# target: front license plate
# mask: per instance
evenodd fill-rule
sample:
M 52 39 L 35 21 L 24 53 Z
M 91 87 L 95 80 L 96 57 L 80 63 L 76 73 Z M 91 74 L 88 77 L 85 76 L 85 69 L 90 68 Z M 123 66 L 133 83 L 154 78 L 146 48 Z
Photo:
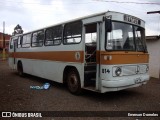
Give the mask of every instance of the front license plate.
M 141 81 L 141 78 L 136 78 L 135 80 L 135 84 L 141 83 L 142 79 Z

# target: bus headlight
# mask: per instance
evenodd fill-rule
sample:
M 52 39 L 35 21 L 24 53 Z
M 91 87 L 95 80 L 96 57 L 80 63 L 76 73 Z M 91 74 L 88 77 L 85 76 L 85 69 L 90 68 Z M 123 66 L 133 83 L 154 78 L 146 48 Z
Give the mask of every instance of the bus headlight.
M 116 76 L 120 76 L 121 72 L 122 74 L 122 69 L 119 67 L 117 67 L 115 71 Z

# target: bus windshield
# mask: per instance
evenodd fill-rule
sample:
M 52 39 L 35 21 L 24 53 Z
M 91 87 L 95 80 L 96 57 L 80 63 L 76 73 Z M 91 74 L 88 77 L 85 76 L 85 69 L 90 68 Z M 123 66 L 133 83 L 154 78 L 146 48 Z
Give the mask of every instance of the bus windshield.
M 145 32 L 144 28 L 129 24 L 118 22 L 112 22 L 112 30 L 111 32 L 107 32 L 106 35 L 107 35 L 106 40 L 107 38 L 106 43 L 106 49 L 108 50 L 125 51 L 139 51 L 146 52 L 145 34 Z

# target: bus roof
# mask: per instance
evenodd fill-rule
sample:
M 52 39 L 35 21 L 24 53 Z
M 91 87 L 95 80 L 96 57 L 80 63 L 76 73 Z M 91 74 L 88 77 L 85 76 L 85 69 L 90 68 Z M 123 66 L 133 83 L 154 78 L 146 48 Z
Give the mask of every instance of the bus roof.
M 35 30 L 24 33 L 23 34 L 25 34 L 33 32 L 44 29 L 55 26 L 60 25 L 61 25 L 72 22 L 85 19 L 92 17 L 103 15 L 107 14 L 108 13 L 112 14 L 113 13 L 123 14 L 127 15 L 129 15 L 124 13 L 112 11 L 108 11 L 106 12 L 102 12 L 93 14 L 86 16 L 81 17 L 70 20 L 59 23 L 50 25 L 50 26 L 43 27 Z M 142 19 L 138 18 L 139 19 L 144 22 Z M 21 35 L 22 35 L 22 34 L 18 34 Z M 137 18 L 136 16 L 135 18 Z M 133 17 L 134 17 L 134 16 L 133 15 Z

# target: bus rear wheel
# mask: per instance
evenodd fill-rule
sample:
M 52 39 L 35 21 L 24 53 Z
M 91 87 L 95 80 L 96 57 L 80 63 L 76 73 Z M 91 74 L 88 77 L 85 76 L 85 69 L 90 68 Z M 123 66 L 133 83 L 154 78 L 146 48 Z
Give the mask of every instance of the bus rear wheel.
M 23 70 L 23 66 L 21 62 L 18 62 L 18 66 L 17 67 L 19 76 L 23 77 L 24 75 Z
M 67 83 L 69 91 L 73 94 L 78 95 L 80 94 L 82 90 L 81 87 L 80 80 L 78 72 L 74 69 L 72 69 L 69 73 L 67 77 Z

